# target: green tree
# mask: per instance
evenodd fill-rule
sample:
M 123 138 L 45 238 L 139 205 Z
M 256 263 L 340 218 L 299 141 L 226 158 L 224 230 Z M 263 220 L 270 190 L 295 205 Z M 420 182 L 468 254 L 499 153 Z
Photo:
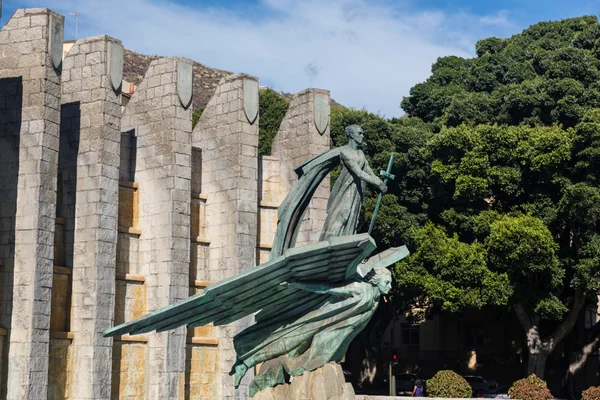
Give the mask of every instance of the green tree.
M 506 305 L 513 291 L 506 272 L 493 272 L 488 266 L 486 260 L 486 250 L 480 242 L 466 243 L 459 240 L 457 235 L 448 236 L 444 229 L 430 222 L 421 228 L 415 231 L 410 243 L 413 251 L 410 257 L 397 265 L 393 272 L 396 285 L 394 295 L 398 298 L 407 300 L 407 304 L 402 304 L 402 308 L 421 313 L 420 319 L 435 310 L 457 312 L 467 308 L 480 309 L 488 305 Z
M 277 93 L 271 89 L 267 88 L 259 90 L 259 146 L 258 151 L 259 155 L 271 155 L 271 149 L 273 140 L 279 129 L 281 123 L 286 113 L 290 103 Z
M 470 124 L 486 123 L 548 125 L 559 123 L 565 126 L 574 126 L 579 122 L 585 110 L 600 105 L 599 79 L 600 75 L 600 33 L 597 16 L 587 16 L 552 22 L 539 23 L 508 39 L 490 38 L 479 41 L 476 45 L 477 58 L 469 59 L 452 56 L 439 58 L 432 66 L 432 74 L 426 82 L 415 85 L 401 104 L 409 115 L 419 117 L 426 121 L 440 120 L 449 126 L 456 126 L 464 122 Z
M 523 126 L 481 125 L 444 128 L 430 139 L 424 149 L 430 163 L 431 205 L 428 210 L 430 219 L 446 229 L 450 237 L 426 226 L 414 236 L 413 255 L 397 267 L 396 277 L 401 291 L 413 286 L 420 294 L 420 301 L 427 299 L 432 305 L 445 310 L 455 311 L 467 307 L 481 308 L 486 305 L 511 305 L 526 333 L 529 353 L 528 371 L 543 377 L 546 358 L 573 328 L 587 296 L 598 292 L 600 259 L 594 244 L 599 233 L 600 211 L 600 190 L 591 184 L 596 175 L 583 173 L 579 163 L 589 162 L 589 155 L 575 145 L 580 140 L 595 137 L 588 119 L 571 129 L 564 129 L 559 126 Z M 483 278 L 478 280 L 461 268 L 459 263 L 474 271 L 485 271 L 503 279 L 488 280 L 498 287 L 485 286 Z M 475 264 L 466 256 L 477 250 L 482 264 Z M 503 295 L 496 298 L 471 294 L 495 291 Z M 448 269 L 455 272 L 449 279 Z
M 528 337 L 529 355 L 529 371 L 543 377 L 546 356 L 572 329 L 587 297 L 594 301 L 599 288 L 600 270 L 600 218 L 598 207 L 600 196 L 600 84 L 600 26 L 595 15 L 558 21 L 539 23 L 508 39 L 488 38 L 476 43 L 476 58 L 443 57 L 437 60 L 427 81 L 416 85 L 401 103 L 408 114 L 441 128 L 427 143 L 424 152 L 430 165 L 428 218 L 449 236 L 415 234 L 413 256 L 398 267 L 410 270 L 422 269 L 420 279 L 442 277 L 434 263 L 427 263 L 419 256 L 421 247 L 437 238 L 438 249 L 446 249 L 449 260 L 456 256 L 444 242 L 457 240 L 469 246 L 477 245 L 485 255 L 485 269 L 508 278 L 511 293 L 506 301 L 515 311 Z M 481 307 L 482 301 L 456 302 L 433 284 L 418 286 L 422 296 L 442 308 Z M 573 372 L 582 367 L 585 355 L 598 343 L 599 326 L 582 346 L 568 371 Z M 471 291 L 482 285 L 465 274 L 464 281 L 452 283 L 462 291 Z M 454 243 L 453 252 L 472 249 Z M 408 279 L 412 274 L 398 273 L 398 279 Z

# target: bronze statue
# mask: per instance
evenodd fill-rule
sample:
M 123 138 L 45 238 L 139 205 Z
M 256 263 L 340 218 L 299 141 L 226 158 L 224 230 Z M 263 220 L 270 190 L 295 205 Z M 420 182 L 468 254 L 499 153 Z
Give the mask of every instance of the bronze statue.
M 389 249 L 364 261 L 376 248 L 374 240 L 367 233 L 355 234 L 366 182 L 376 186 L 385 194 L 387 187 L 371 170 L 360 147 L 363 140 L 363 131 L 358 125 L 346 127 L 348 142 L 346 146 L 328 151 L 308 161 L 296 169 L 299 179 L 279 208 L 279 220 L 275 240 L 269 261 L 237 275 L 207 287 L 202 293 L 106 331 L 105 336 L 146 333 L 155 330 L 159 332 L 185 325 L 195 327 L 212 323 L 216 326 L 226 324 L 254 313 L 255 324 L 235 335 L 234 344 L 238 358 L 231 371 L 236 388 L 249 368 L 261 363 L 262 367 L 249 386 L 251 397 L 259 390 L 285 382 L 288 376 L 298 376 L 321 367 L 331 361 L 340 362 L 351 340 L 365 327 L 376 309 L 381 295 L 390 292 L 391 274 L 385 268 L 409 254 L 405 247 Z M 316 188 L 328 173 L 340 163 L 345 167 L 333 188 L 327 207 L 328 214 L 320 241 L 299 247 L 293 247 L 302 216 Z
M 354 280 L 340 284 L 289 282 L 289 286 L 305 291 L 330 297 L 312 311 L 299 314 L 295 320 L 286 319 L 285 325 L 280 322 L 257 324 L 242 331 L 234 339 L 234 344 L 238 358 L 230 373 L 235 375 L 235 387 L 237 388 L 248 369 L 260 363 L 271 360 L 277 363 L 291 376 L 298 376 L 321 367 L 331 361 L 341 362 L 351 341 L 366 325 L 377 308 L 381 294 L 387 294 L 391 289 L 391 274 L 386 268 L 372 270 L 364 279 L 357 275 Z M 262 380 L 256 378 L 251 385 L 251 390 L 263 389 Z
M 295 169 L 299 179 L 281 204 L 278 211 L 278 224 L 273 246 L 270 253 L 271 259 L 280 255 L 287 249 L 294 246 L 299 227 L 302 221 L 302 216 L 318 186 L 330 171 L 342 163 L 343 170 L 333 187 L 327 206 L 327 217 L 325 221 L 320 240 L 325 240 L 333 236 L 350 235 L 355 234 L 360 212 L 366 182 L 378 187 L 382 194 L 386 192 L 387 188 L 383 181 L 375 175 L 369 166 L 365 156 L 360 148 L 364 140 L 362 127 L 355 125 L 350 125 L 345 130 L 348 140 L 345 146 L 332 149 L 317 156 L 307 161 Z
M 348 144 L 340 150 L 340 160 L 344 168 L 334 185 L 327 206 L 327 217 L 319 240 L 325 240 L 332 236 L 350 235 L 356 233 L 356 229 L 364 196 L 365 182 L 374 185 L 383 193 L 387 193 L 387 188 L 383 181 L 373 173 L 360 147 L 364 140 L 362 127 L 355 125 L 347 126 L 345 131 L 348 138 Z

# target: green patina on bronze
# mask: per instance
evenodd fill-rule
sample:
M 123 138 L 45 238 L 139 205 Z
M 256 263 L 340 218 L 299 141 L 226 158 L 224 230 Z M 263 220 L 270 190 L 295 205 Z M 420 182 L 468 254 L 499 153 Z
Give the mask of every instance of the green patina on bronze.
M 341 163 L 343 170 L 332 189 L 327 206 L 327 217 L 325 221 L 320 240 L 325 240 L 330 237 L 355 234 L 365 189 L 365 183 L 369 183 L 379 188 L 382 193 L 386 192 L 387 188 L 383 181 L 373 173 L 364 154 L 360 148 L 364 139 L 362 127 L 352 124 L 345 129 L 348 140 L 347 145 L 323 153 L 307 161 L 295 169 L 299 179 L 278 209 L 278 224 L 272 249 L 270 255 L 271 259 L 280 255 L 288 248 L 293 247 L 302 221 L 302 217 L 316 189 L 327 174 Z
M 250 385 L 250 396 L 262 389 L 286 382 L 289 376 L 298 376 L 321 367 L 331 361 L 340 362 L 350 342 L 366 325 L 376 310 L 381 295 L 389 292 L 391 285 L 391 273 L 385 268 L 409 254 L 405 247 L 389 249 L 365 260 L 377 247 L 369 234 L 355 234 L 366 182 L 378 187 L 384 194 L 388 188 L 371 170 L 360 148 L 363 139 L 362 130 L 358 125 L 347 127 L 348 145 L 328 151 L 308 161 L 295 170 L 300 178 L 279 208 L 279 221 L 273 248 L 268 262 L 210 286 L 202 293 L 106 331 L 105 336 L 164 331 L 185 325 L 191 327 L 209 324 L 222 325 L 255 313 L 255 324 L 238 333 L 233 340 L 237 359 L 231 370 L 236 388 L 249 368 L 263 364 Z M 302 216 L 318 186 L 328 173 L 341 163 L 343 170 L 332 190 L 327 209 L 327 215 L 320 241 L 299 247 L 293 247 Z

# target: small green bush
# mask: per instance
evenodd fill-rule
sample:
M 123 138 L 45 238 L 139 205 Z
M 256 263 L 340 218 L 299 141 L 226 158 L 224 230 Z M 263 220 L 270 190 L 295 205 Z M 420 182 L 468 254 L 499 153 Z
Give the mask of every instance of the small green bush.
M 582 394 L 582 400 L 600 400 L 600 387 L 589 387 L 589 388 L 585 390 Z
M 510 399 L 527 400 L 551 400 L 552 396 L 545 381 L 539 378 L 534 374 L 515 382 L 509 390 Z
M 440 370 L 431 379 L 427 380 L 426 389 L 429 397 L 452 398 L 470 398 L 472 394 L 472 389 L 468 382 L 463 377 L 451 370 Z

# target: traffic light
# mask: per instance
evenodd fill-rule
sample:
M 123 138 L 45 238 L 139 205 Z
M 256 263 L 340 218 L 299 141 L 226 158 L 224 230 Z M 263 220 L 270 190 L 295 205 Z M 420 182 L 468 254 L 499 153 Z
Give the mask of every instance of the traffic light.
M 393 365 L 397 365 L 398 363 L 398 358 L 396 353 L 394 352 L 392 355 L 391 364 Z

